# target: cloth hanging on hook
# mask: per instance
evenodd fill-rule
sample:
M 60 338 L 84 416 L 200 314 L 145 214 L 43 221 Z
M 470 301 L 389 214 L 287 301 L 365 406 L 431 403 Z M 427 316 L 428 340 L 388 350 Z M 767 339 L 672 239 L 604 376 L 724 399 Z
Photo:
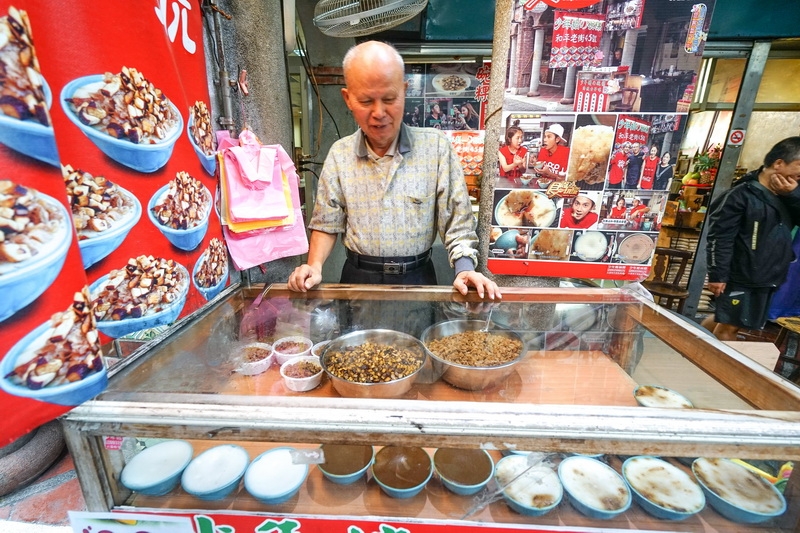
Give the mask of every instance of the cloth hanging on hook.
M 223 232 L 234 265 L 239 271 L 289 256 L 308 253 L 308 240 L 302 216 L 298 185 L 299 180 L 293 161 L 281 145 L 262 145 L 253 132 L 245 128 L 236 139 L 232 139 L 227 131 L 217 131 L 219 149 L 221 213 Z M 257 218 L 235 219 L 243 216 Z M 246 178 L 244 173 L 254 173 Z

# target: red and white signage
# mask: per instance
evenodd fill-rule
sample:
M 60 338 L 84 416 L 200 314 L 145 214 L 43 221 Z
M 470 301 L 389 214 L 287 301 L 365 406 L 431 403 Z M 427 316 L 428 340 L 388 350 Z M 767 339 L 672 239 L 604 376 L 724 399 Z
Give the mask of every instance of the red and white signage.
M 742 129 L 733 129 L 730 133 L 728 139 L 727 145 L 732 146 L 740 146 L 744 143 L 745 135 L 746 130 Z
M 554 17 L 554 23 L 551 54 L 549 64 L 550 68 L 561 68 L 575 66 L 591 66 L 600 47 L 605 17 L 601 14 L 574 13 L 567 11 L 556 11 Z

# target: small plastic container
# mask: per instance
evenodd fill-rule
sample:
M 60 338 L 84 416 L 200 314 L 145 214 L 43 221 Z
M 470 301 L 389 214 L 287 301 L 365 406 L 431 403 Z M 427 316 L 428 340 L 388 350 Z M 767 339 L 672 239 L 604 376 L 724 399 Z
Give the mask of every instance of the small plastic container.
M 320 385 L 323 374 L 323 370 L 320 364 L 318 357 L 311 355 L 303 356 L 293 357 L 281 365 L 280 372 L 286 387 L 291 390 L 297 392 L 305 392 L 313 389 Z M 315 374 L 299 377 L 290 376 L 292 367 L 300 370 L 308 368 L 313 366 L 317 368 Z
M 287 360 L 300 356 L 305 356 L 310 354 L 313 343 L 309 338 L 302 336 L 289 336 L 279 339 L 273 343 L 273 347 L 276 361 L 279 365 L 283 365 Z
M 252 376 L 260 374 L 266 371 L 272 364 L 274 357 L 274 351 L 272 345 L 266 343 L 254 342 L 244 346 L 238 351 L 236 355 L 239 359 L 239 364 L 237 371 L 244 375 Z M 269 353 L 265 356 L 259 356 L 265 352 Z
M 312 346 L 311 354 L 319 358 L 322 354 L 327 346 L 331 341 L 327 340 L 328 341 L 322 341 L 317 343 Z

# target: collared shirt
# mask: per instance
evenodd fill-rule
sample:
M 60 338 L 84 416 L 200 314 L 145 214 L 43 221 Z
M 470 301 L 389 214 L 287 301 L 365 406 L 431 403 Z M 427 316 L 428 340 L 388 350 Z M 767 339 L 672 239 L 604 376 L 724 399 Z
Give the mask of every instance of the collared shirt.
M 362 130 L 334 143 L 328 154 L 320 177 L 315 205 L 309 228 L 331 234 L 343 233 L 343 244 L 355 253 L 374 256 L 408 256 L 420 254 L 432 247 L 438 230 L 452 266 L 461 258 L 470 259 L 473 267 L 477 264 L 477 236 L 475 232 L 476 221 L 473 215 L 461 165 L 448 139 L 439 130 L 402 125 L 388 174 L 382 172 L 380 163 L 371 159 Z

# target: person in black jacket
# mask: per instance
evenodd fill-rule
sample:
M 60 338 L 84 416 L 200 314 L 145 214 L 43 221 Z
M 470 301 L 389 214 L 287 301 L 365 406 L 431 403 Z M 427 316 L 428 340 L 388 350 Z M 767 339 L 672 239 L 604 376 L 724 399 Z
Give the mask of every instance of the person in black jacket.
M 774 292 L 785 280 L 789 265 L 795 259 L 792 249 L 792 228 L 800 222 L 800 136 L 783 139 L 765 155 L 763 166 L 745 175 L 736 185 L 712 202 L 709 211 L 706 255 L 707 259 L 708 287 L 715 297 L 715 315 L 704 320 L 702 325 L 721 340 L 735 340 L 739 328 L 762 329 L 766 323 L 769 302 Z

